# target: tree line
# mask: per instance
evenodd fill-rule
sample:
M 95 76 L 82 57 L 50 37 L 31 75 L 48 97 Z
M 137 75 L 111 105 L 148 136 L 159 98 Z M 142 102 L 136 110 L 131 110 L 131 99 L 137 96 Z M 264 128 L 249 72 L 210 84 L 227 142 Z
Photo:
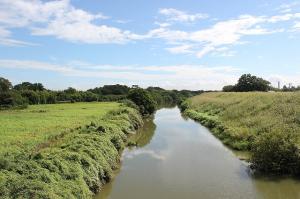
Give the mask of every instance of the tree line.
M 0 109 L 9 108 L 25 108 L 29 105 L 42 104 L 46 104 L 84 102 L 107 101 L 119 101 L 130 100 L 137 104 L 134 104 L 140 107 L 138 109 L 143 109 L 150 104 L 155 107 L 167 104 L 177 104 L 189 97 L 202 93 L 204 91 L 174 90 L 168 90 L 158 87 L 149 87 L 144 89 L 137 86 L 129 87 L 125 85 L 107 85 L 90 89 L 86 91 L 80 91 L 70 87 L 61 91 L 56 91 L 45 88 L 43 84 L 39 83 L 22 82 L 21 84 L 14 85 L 7 79 L 0 77 Z M 146 99 L 148 105 L 141 102 Z M 151 113 L 151 111 L 141 111 L 145 113 Z

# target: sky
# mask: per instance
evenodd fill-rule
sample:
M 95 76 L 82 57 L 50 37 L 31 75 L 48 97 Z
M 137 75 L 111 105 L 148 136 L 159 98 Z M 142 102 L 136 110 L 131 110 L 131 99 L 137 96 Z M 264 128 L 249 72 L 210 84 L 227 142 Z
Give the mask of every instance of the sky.
M 276 87 L 279 80 L 282 85 L 290 83 L 295 86 L 300 85 L 300 1 L 278 0 L 155 0 L 54 0 L 50 1 L 40 0 L 0 0 L 0 76 L 9 79 L 14 85 L 26 81 L 43 83 L 46 88 L 60 90 L 72 87 L 81 90 L 111 84 L 140 85 L 141 87 L 158 86 L 168 89 L 213 90 L 220 90 L 224 85 L 235 84 L 241 74 L 249 73 L 267 79 Z

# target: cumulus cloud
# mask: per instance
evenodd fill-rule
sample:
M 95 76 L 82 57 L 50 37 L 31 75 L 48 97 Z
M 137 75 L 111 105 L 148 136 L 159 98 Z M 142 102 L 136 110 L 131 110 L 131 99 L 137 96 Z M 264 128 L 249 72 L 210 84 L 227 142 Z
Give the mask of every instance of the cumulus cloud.
M 77 8 L 73 7 L 69 0 L 58 0 L 46 2 L 39 0 L 28 1 L 26 0 L 0 0 L 0 26 L 2 30 L 9 31 L 10 28 L 18 28 L 25 27 L 30 29 L 33 35 L 48 35 L 73 42 L 92 43 L 100 44 L 103 43 L 123 43 L 128 41 L 131 33 L 128 31 L 106 25 L 98 25 L 98 22 L 109 18 L 101 13 L 94 14 Z M 4 39 L 8 40 L 11 39 L 9 34 L 5 37 L 0 34 L 0 39 Z
M 155 22 L 158 27 L 150 30 L 143 34 L 121 29 L 107 24 L 108 17 L 101 13 L 93 13 L 74 7 L 69 0 L 55 0 L 51 1 L 33 0 L 0 0 L 0 44 L 14 46 L 35 45 L 29 42 L 14 39 L 12 30 L 16 28 L 27 28 L 34 36 L 52 36 L 67 41 L 79 43 L 94 44 L 113 43 L 122 44 L 134 40 L 159 39 L 165 42 L 164 49 L 173 54 L 188 54 L 201 58 L 209 54 L 214 55 L 218 54 L 218 49 L 226 47 L 227 52 L 223 51 L 222 55 L 233 56 L 234 54 L 230 47 L 243 43 L 246 36 L 258 36 L 278 33 L 286 31 L 287 27 L 283 28 L 276 24 L 283 22 L 294 22 L 293 31 L 300 31 L 300 13 L 285 12 L 274 16 L 264 16 L 242 15 L 232 19 L 214 22 L 211 26 L 187 30 L 173 26 L 175 22 L 188 23 L 207 18 L 208 15 L 200 13 L 191 14 L 174 8 L 164 8 L 159 10 L 160 15 L 164 16 L 164 22 Z M 284 8 L 293 5 L 285 5 Z

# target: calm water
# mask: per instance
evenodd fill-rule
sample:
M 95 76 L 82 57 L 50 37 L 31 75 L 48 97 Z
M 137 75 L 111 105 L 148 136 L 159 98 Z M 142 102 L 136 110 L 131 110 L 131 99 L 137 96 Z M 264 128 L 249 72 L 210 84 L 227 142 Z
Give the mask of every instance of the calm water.
M 274 179 L 256 178 L 252 176 L 246 164 L 240 160 L 205 128 L 198 123 L 182 117 L 178 108 L 162 109 L 157 112 L 154 119 L 146 122 L 144 127 L 133 138 L 138 142 L 138 146 L 124 151 L 120 170 L 116 172 L 116 177 L 112 182 L 106 185 L 99 195 L 96 196 L 97 199 L 152 199 L 156 198 L 171 199 L 196 199 L 200 198 L 205 199 L 239 199 L 246 198 L 289 199 L 300 198 L 300 181 L 287 178 L 285 179 Z

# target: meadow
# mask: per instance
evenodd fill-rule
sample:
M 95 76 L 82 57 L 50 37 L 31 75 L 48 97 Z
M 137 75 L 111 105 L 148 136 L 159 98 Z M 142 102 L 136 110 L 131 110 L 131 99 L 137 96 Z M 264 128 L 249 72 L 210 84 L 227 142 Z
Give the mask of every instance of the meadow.
M 37 105 L 30 106 L 26 109 L 20 110 L 6 110 L 0 111 L 0 151 L 3 152 L 19 149 L 31 149 L 37 145 L 47 141 L 52 138 L 95 120 L 99 119 L 105 115 L 109 111 L 116 109 L 120 106 L 118 103 L 104 103 L 93 102 L 91 103 L 71 103 L 59 104 Z
M 129 135 L 136 131 L 143 123 L 141 115 L 137 110 L 118 103 L 75 103 L 71 104 L 41 105 L 30 106 L 27 110 L 9 110 L 0 112 L 1 131 L 0 178 L 0 198 L 92 198 L 93 194 L 97 193 L 106 182 L 110 181 L 114 169 L 118 168 L 120 159 L 120 154 L 128 142 Z
M 212 130 L 213 134 L 221 140 L 225 144 L 234 149 L 248 151 L 252 151 L 252 161 L 254 166 L 264 171 L 278 173 L 299 173 L 299 148 L 300 144 L 299 140 L 300 130 L 300 92 L 213 92 L 199 95 L 191 98 L 181 105 L 182 108 L 188 116 L 200 122 Z

